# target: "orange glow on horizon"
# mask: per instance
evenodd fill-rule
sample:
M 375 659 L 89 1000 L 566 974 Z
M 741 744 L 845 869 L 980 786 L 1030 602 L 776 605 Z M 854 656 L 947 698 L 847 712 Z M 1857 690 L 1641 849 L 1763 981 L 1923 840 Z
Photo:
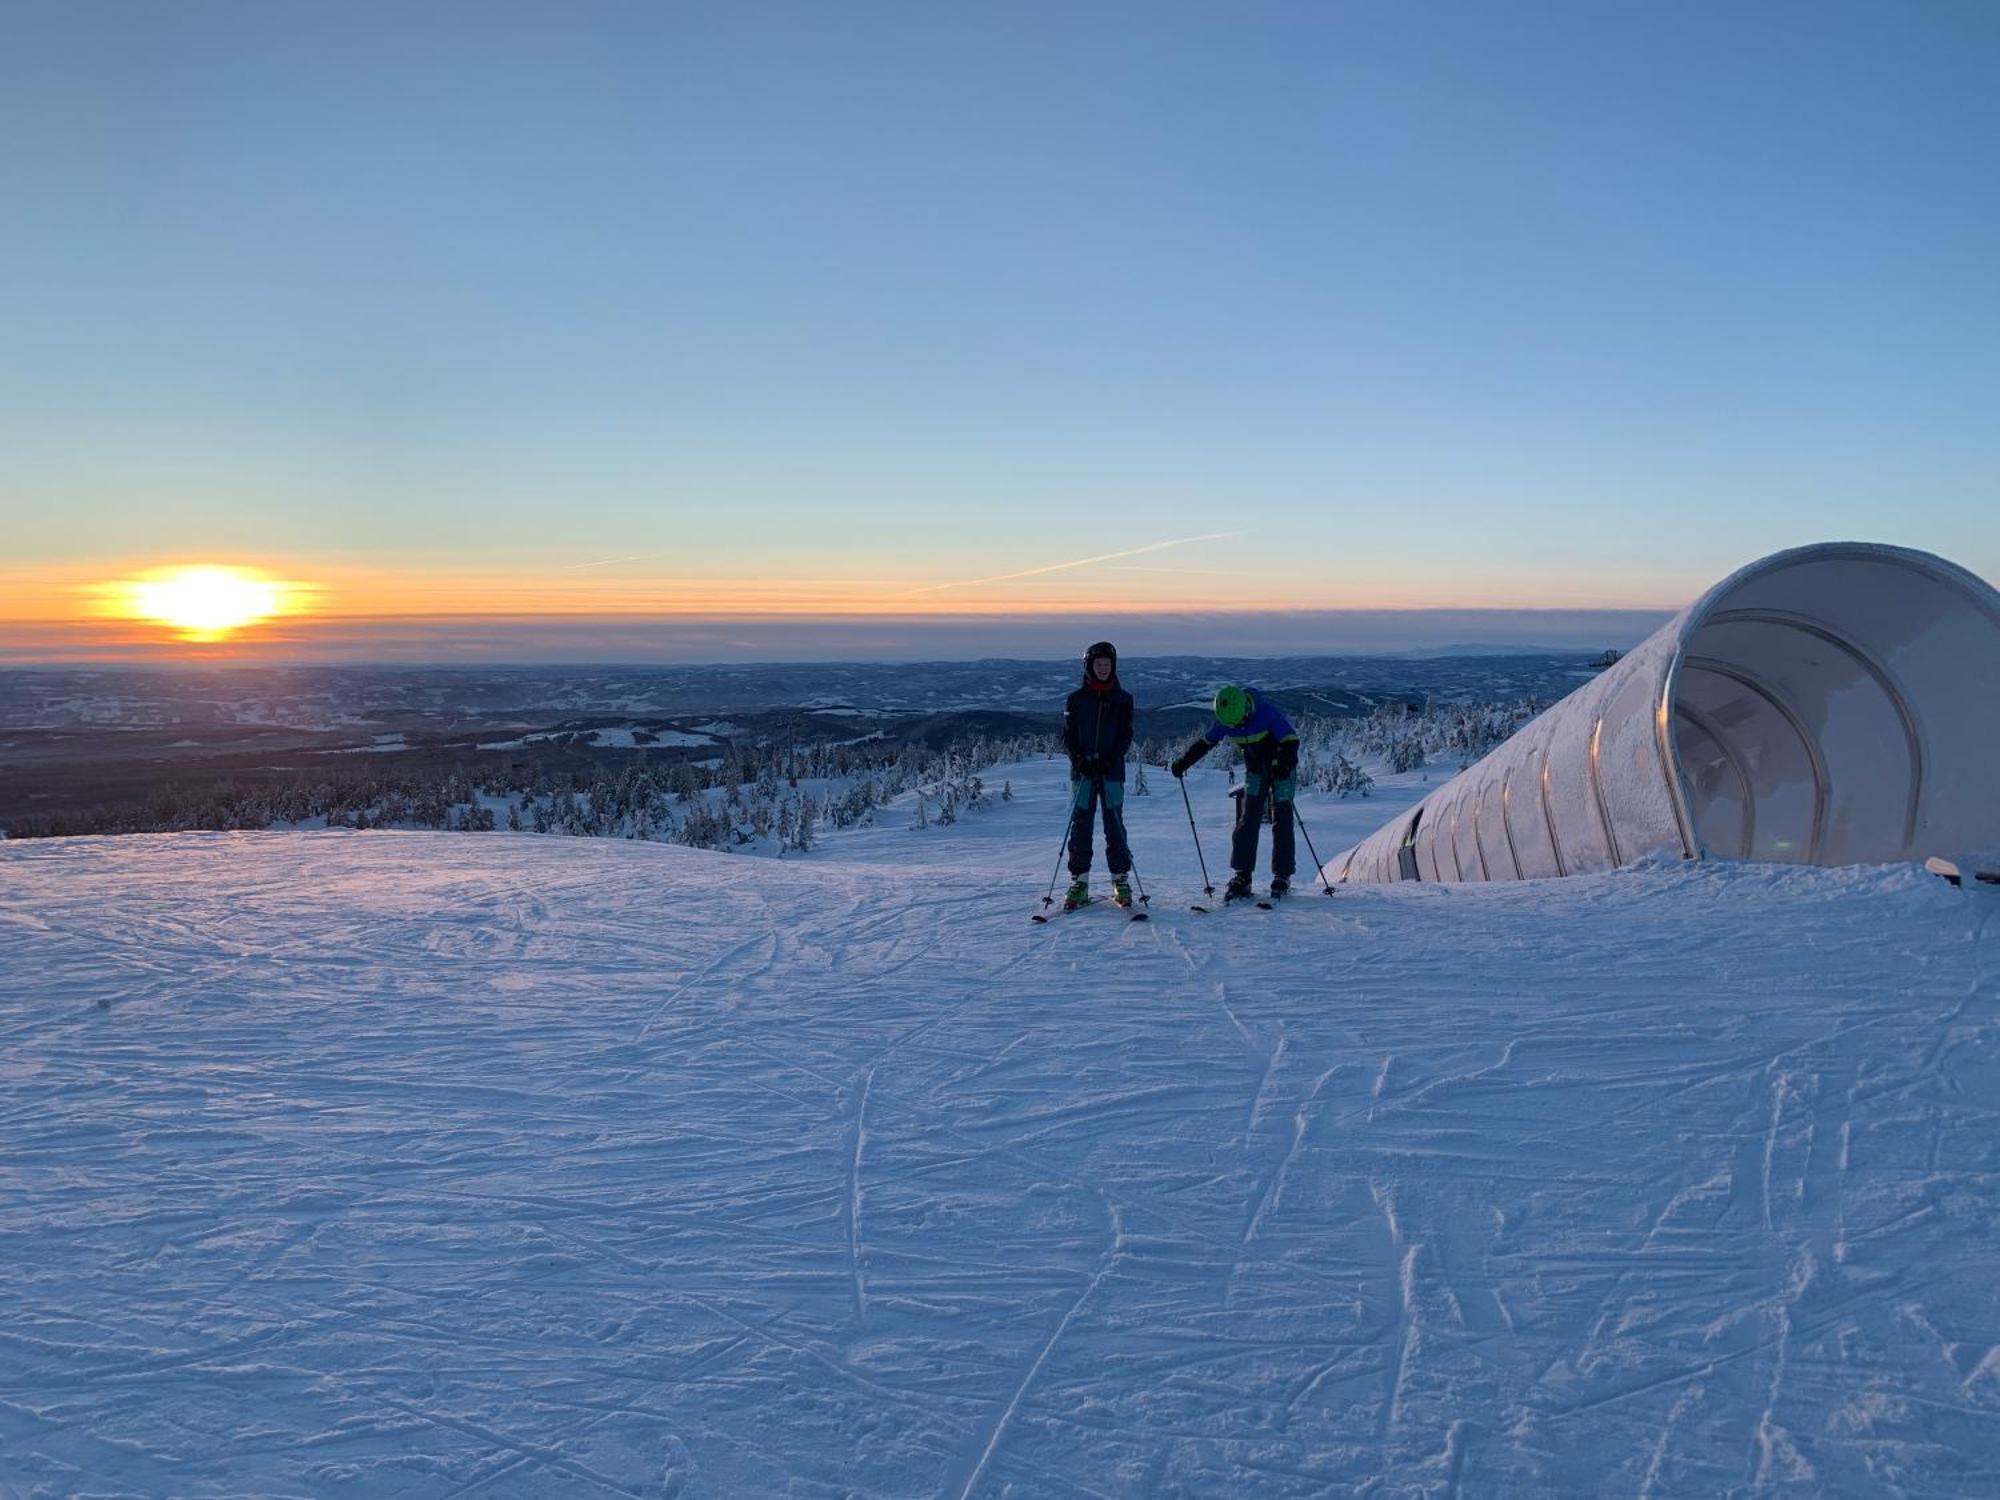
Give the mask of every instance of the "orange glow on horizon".
M 133 577 L 91 587 L 86 591 L 98 599 L 97 615 L 167 627 L 182 641 L 191 644 L 218 644 L 253 626 L 277 617 L 304 613 L 309 587 L 273 578 L 261 570 L 225 564 L 193 564 L 154 568 Z
M 731 632 L 781 624 L 812 637 L 816 621 L 833 630 L 874 621 L 908 639 L 989 622 L 995 631 L 1040 619 L 1091 620 L 1098 636 L 1146 618 L 1169 619 L 1198 639 L 1204 625 L 1244 616 L 1294 616 L 1301 643 L 1345 628 L 1318 615 L 1451 611 L 1624 610 L 1646 608 L 1593 578 L 1566 576 L 1554 566 L 1506 578 L 1438 570 L 1416 584 L 1380 577 L 1361 564 L 1335 571 L 1274 558 L 1210 567 L 1109 566 L 1089 558 L 1090 570 L 1009 569 L 1004 552 L 939 588 L 940 569 L 909 559 L 873 559 L 841 577 L 845 556 L 755 570 L 740 557 L 706 575 L 652 573 L 636 557 L 574 566 L 536 566 L 515 556 L 478 561 L 418 556 L 381 564 L 366 555 L 264 558 L 265 568 L 223 564 L 194 554 L 170 561 L 100 558 L 0 569 L 0 665 L 164 663 L 243 665 L 316 660 L 470 660 L 534 647 L 537 622 L 547 622 L 549 640 L 569 640 L 601 621 L 615 650 L 642 649 L 646 621 L 721 659 L 741 643 Z M 1641 599 L 1685 596 L 1678 581 L 1644 575 L 1619 580 Z M 1531 617 L 1505 623 L 1508 639 L 1537 639 Z M 1476 622 L 1449 627 L 1481 640 Z
M 650 571 L 639 558 L 564 567 L 531 567 L 509 558 L 484 565 L 428 559 L 385 565 L 351 558 L 275 559 L 270 570 L 191 557 L 165 566 L 112 561 L 18 569 L 0 583 L 0 623 L 58 630 L 91 622 L 94 633 L 119 625 L 121 638 L 212 656 L 309 641 L 326 630 L 394 621 L 472 624 L 480 619 L 827 619 L 1022 618 L 1037 616 L 1502 609 L 1629 609 L 1682 592 L 1653 579 L 1624 580 L 1625 590 L 1550 569 L 1503 579 L 1464 571 L 1411 581 L 1386 579 L 1359 565 L 1335 575 L 1266 558 L 1207 567 L 1093 566 L 1087 571 L 1010 570 L 940 586 L 939 569 L 908 562 L 841 575 L 840 559 L 752 573 L 741 565 L 704 575 Z

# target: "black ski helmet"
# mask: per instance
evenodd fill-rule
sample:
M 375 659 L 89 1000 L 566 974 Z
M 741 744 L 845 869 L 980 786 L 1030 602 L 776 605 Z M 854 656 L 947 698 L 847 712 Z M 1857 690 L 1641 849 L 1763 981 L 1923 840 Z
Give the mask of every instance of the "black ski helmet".
M 1100 641 L 1088 646 L 1083 657 L 1083 668 L 1086 679 L 1090 679 L 1093 660 L 1100 658 L 1108 658 L 1112 665 L 1111 679 L 1116 680 L 1118 656 L 1116 647 L 1108 641 Z

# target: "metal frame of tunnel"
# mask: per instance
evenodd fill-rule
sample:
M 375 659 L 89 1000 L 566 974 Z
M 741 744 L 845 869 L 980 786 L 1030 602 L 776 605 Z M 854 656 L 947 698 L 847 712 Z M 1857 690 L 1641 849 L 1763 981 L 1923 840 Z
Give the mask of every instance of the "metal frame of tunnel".
M 1753 855 L 1756 820 L 1756 804 L 1751 780 L 1735 746 L 1703 712 L 1683 703 L 1676 703 L 1672 712 L 1715 745 L 1736 779 L 1743 807 L 1742 830 L 1737 857 L 1748 860 Z
M 1911 842 L 1918 824 L 1926 772 L 1922 735 L 1916 716 L 1908 697 L 1890 671 L 1863 649 L 1823 622 L 1795 612 L 1760 608 L 1742 608 L 1719 611 L 1704 621 L 1704 627 L 1711 624 L 1756 623 L 1797 630 L 1814 637 L 1842 652 L 1868 673 L 1885 694 L 1901 722 L 1911 765 L 1911 786 L 1904 826 L 1904 842 Z
M 1824 845 L 1825 825 L 1831 792 L 1821 746 L 1797 711 L 1774 687 L 1746 668 L 1712 657 L 1689 655 L 1682 660 L 1682 671 L 1704 672 L 1730 680 L 1767 702 L 1786 722 L 1799 739 L 1812 773 L 1814 792 L 1811 830 L 1808 844 L 1807 863 L 1818 864 Z

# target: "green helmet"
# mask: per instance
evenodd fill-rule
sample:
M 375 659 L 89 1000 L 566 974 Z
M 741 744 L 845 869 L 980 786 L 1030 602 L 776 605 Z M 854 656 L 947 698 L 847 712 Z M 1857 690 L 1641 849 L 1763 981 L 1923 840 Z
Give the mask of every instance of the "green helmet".
M 1213 701 L 1213 709 L 1216 719 L 1227 728 L 1236 728 L 1248 717 L 1251 707 L 1250 695 L 1243 687 L 1227 683 L 1216 691 Z

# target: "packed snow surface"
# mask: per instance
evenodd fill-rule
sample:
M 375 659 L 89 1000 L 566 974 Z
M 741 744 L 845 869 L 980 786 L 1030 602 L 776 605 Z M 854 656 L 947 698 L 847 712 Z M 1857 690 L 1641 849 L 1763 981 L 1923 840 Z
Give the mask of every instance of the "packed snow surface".
M 1194 854 L 1173 782 L 1129 804 L 1154 922 L 1098 906 L 1031 926 L 1062 826 L 1057 766 L 1009 767 L 1016 798 L 946 828 L 877 827 L 784 862 L 534 835 L 325 833 L 72 839 L 0 847 L 0 1495 L 669 1496 L 1976 1495 L 2000 1492 L 2000 1251 L 1993 1220 L 2000 1146 L 2000 899 L 1899 868 L 1845 871 L 1654 864 L 1606 876 L 1480 887 L 1372 886 L 1195 916 Z M 1322 854 L 1381 820 L 1382 800 L 1306 806 Z M 1211 871 L 1222 868 L 1220 775 L 1193 776 Z

